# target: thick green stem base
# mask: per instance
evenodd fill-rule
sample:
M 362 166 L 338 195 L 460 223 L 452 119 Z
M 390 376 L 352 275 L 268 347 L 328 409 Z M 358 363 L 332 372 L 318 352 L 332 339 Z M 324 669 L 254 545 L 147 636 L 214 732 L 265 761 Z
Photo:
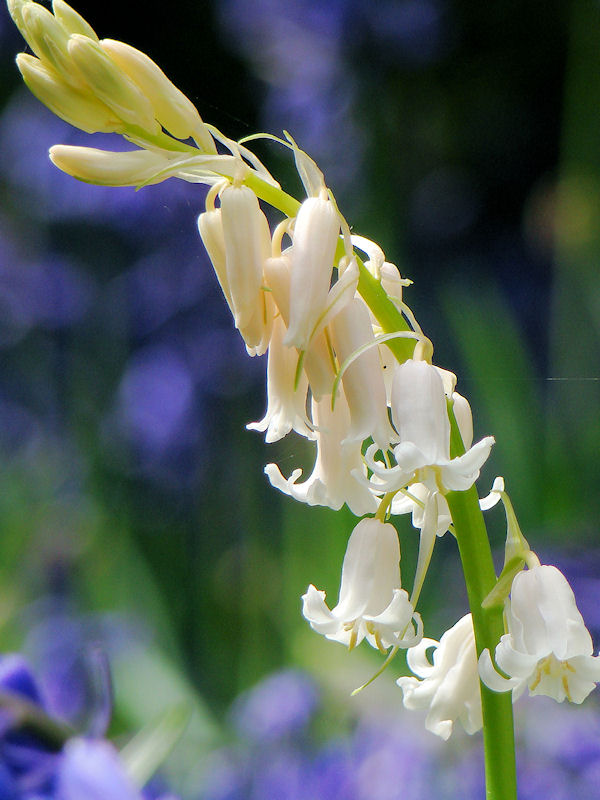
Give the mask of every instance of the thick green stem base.
M 493 655 L 495 647 L 504 631 L 502 608 L 483 609 L 481 603 L 494 586 L 496 579 L 486 528 L 480 508 L 476 488 L 472 487 L 469 491 L 448 493 L 447 498 L 453 521 L 465 578 L 475 634 L 477 654 L 488 648 Z M 493 692 L 480 683 L 482 706 L 487 800 L 517 800 L 514 731 L 511 692 L 499 693 Z

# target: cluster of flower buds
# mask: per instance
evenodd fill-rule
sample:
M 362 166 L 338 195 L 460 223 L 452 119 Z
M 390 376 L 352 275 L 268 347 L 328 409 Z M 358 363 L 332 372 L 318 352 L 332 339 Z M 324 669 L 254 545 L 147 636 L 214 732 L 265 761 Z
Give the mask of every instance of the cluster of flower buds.
M 197 226 L 232 315 L 250 356 L 267 354 L 267 409 L 264 418 L 247 426 L 264 433 L 267 442 L 276 442 L 293 431 L 315 444 L 314 470 L 303 482 L 300 468 L 285 477 L 274 463 L 264 468 L 272 485 L 299 502 L 339 509 L 345 504 L 360 520 L 351 534 L 343 564 L 339 601 L 332 610 L 325 604 L 325 593 L 310 585 L 303 599 L 303 613 L 314 630 L 351 648 L 365 639 L 380 650 L 408 648 L 408 664 L 416 676 L 399 679 L 406 708 L 428 708 L 427 727 L 447 739 L 457 718 L 472 732 L 482 726 L 479 676 L 495 691 L 530 692 L 581 702 L 600 678 L 600 666 L 567 582 L 557 569 L 540 566 L 521 534 L 500 478 L 480 505 L 485 511 L 501 499 L 508 521 L 505 567 L 486 603 L 505 607 L 507 630 L 495 650 L 495 665 L 488 650 L 481 655 L 479 670 L 471 614 L 464 617 L 438 641 L 423 638 L 423 626 L 416 607 L 436 539 L 453 529 L 448 494 L 472 489 L 495 441 L 490 435 L 473 444 L 473 424 L 469 402 L 455 391 L 456 376 L 432 364 L 433 349 L 401 295 L 407 282 L 374 242 L 352 234 L 318 168 L 288 135 L 284 145 L 291 149 L 307 197 L 301 204 L 283 192 L 253 152 L 203 122 L 193 106 L 146 55 L 122 43 L 98 39 L 88 24 L 62 0 L 54 0 L 54 15 L 31 0 L 8 0 L 10 12 L 36 56 L 19 55 L 18 65 L 30 89 L 59 116 L 86 131 L 115 131 L 139 148 L 125 154 L 57 146 L 50 151 L 54 163 L 76 177 L 95 183 L 138 186 L 176 177 L 210 186 Z M 401 587 L 399 540 L 389 516 L 410 513 L 421 540 L 411 596 Z M 267 202 L 285 216 L 272 232 L 259 201 Z M 434 647 L 433 665 L 425 653 Z
M 128 44 L 110 39 L 99 40 L 90 24 L 63 0 L 52 0 L 53 13 L 33 0 L 7 0 L 10 14 L 34 54 L 18 54 L 17 64 L 25 82 L 34 95 L 60 118 L 88 133 L 119 133 L 136 148 L 121 153 L 94 148 L 57 145 L 50 149 L 50 158 L 57 167 L 82 181 L 113 186 L 138 186 L 160 182 L 173 176 L 194 182 L 211 183 L 222 179 L 223 175 L 240 178 L 252 171 L 268 184 L 277 185 L 254 154 L 203 122 L 195 106 L 148 56 Z M 218 153 L 216 141 L 220 142 L 228 153 Z

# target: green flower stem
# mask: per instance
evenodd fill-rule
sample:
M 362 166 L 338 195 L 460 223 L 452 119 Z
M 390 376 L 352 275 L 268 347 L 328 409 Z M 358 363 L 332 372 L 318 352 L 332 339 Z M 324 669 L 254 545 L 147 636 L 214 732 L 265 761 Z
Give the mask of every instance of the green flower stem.
M 493 653 L 504 631 L 502 607 L 482 608 L 482 602 L 495 586 L 496 578 L 487 532 L 476 489 L 474 485 L 465 492 L 451 492 L 445 496 L 450 509 L 464 574 L 475 634 L 477 655 L 487 648 Z M 487 800 L 517 800 L 514 730 L 511 692 L 495 693 L 480 683 L 482 706 Z M 462 454 L 465 450 L 452 409 L 448 408 L 451 424 L 451 457 Z

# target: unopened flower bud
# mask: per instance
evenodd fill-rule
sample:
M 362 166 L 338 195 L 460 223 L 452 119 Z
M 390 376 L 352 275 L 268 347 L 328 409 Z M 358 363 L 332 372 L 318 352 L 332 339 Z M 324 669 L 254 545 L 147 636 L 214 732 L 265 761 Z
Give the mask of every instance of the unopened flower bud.
M 153 60 L 144 53 L 125 43 L 105 38 L 100 44 L 103 49 L 117 65 L 141 90 L 153 107 L 155 116 L 162 126 L 178 139 L 187 139 L 191 137 L 197 139 L 202 149 L 208 152 L 216 152 L 214 142 L 194 105 L 169 79 Z
M 22 8 L 21 15 L 24 26 L 24 35 L 33 52 L 38 56 L 45 65 L 49 65 L 55 69 L 65 81 L 75 87 L 79 88 L 83 87 L 83 82 L 73 66 L 68 50 L 69 35 L 55 18 L 50 11 L 37 3 L 27 3 Z
M 126 123 L 139 127 L 153 135 L 160 133 L 160 124 L 156 121 L 152 106 L 142 92 L 121 70 L 104 51 L 99 43 L 79 34 L 74 34 L 69 38 L 68 51 L 76 66 L 94 94 L 114 111 Z
M 85 36 L 93 40 L 98 41 L 98 37 L 93 29 L 82 16 L 63 0 L 53 0 L 52 4 L 54 15 L 64 30 L 69 34 L 73 34 L 77 33 Z
M 114 186 L 137 186 L 142 183 L 154 183 L 162 181 L 162 176 L 153 180 L 153 176 L 168 165 L 168 160 L 159 154 L 144 150 L 138 150 L 126 152 L 114 152 L 84 147 L 56 145 L 49 149 L 50 160 L 61 170 L 84 182 Z
M 103 132 L 114 132 L 122 128 L 122 123 L 106 105 L 92 95 L 84 93 L 68 85 L 53 68 L 44 64 L 39 58 L 26 54 L 18 54 L 16 61 L 24 81 L 33 94 L 55 114 L 70 124 L 88 133 Z
M 30 3 L 30 0 L 7 0 L 7 5 L 9 13 L 23 37 L 26 38 L 26 28 L 22 16 L 22 11 L 24 7 Z

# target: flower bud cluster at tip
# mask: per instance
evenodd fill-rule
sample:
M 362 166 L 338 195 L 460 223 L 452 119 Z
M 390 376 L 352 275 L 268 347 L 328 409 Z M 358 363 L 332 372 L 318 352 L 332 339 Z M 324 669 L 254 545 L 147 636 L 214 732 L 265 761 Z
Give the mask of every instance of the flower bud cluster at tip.
M 34 54 L 21 53 L 17 57 L 17 65 L 27 86 L 38 99 L 63 120 L 87 133 L 118 133 L 141 149 L 128 153 L 105 151 L 94 148 L 57 145 L 50 150 L 50 158 L 58 168 L 83 181 L 112 186 L 138 186 L 159 182 L 171 177 L 212 185 L 226 177 L 239 179 L 254 171 L 267 184 L 278 186 L 254 154 L 204 123 L 194 105 L 147 55 L 128 44 L 110 39 L 100 40 L 90 25 L 63 0 L 53 0 L 52 11 L 31 0 L 8 0 L 8 11 Z M 217 152 L 217 140 L 223 147 L 228 153 Z

